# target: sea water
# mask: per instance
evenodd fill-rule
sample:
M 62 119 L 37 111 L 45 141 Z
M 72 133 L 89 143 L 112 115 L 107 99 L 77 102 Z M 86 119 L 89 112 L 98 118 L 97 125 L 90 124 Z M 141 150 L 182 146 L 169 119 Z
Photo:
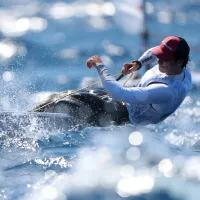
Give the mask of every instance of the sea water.
M 196 86 L 175 113 L 160 124 L 143 127 L 135 127 L 131 125 L 104 127 L 87 127 L 81 130 L 74 128 L 64 131 L 49 131 L 48 127 L 41 126 L 33 119 L 30 124 L 25 127 L 22 122 L 20 131 L 10 126 L 0 133 L 0 199 L 35 200 L 80 200 L 104 200 L 130 199 L 139 200 L 199 200 L 200 196 L 200 143 L 200 104 L 198 86 Z M 125 20 L 128 26 L 141 25 L 141 6 L 132 13 L 127 9 L 133 6 L 132 1 L 48 1 L 36 0 L 32 1 L 20 0 L 12 1 L 0 1 L 0 32 L 1 36 L 0 49 L 0 72 L 1 110 L 21 112 L 30 110 L 43 99 L 47 93 L 80 88 L 94 81 L 99 80 L 95 69 L 87 69 L 84 62 L 92 55 L 100 55 L 112 74 L 119 73 L 124 62 L 129 62 L 139 57 L 145 49 L 138 33 L 140 27 L 134 27 L 130 33 L 128 28 L 120 20 Z M 199 50 L 200 40 L 198 32 L 200 28 L 199 23 L 199 13 L 200 5 L 198 0 L 189 1 L 183 0 L 166 2 L 161 0 L 147 1 L 147 11 L 148 27 L 150 34 L 150 46 L 158 45 L 165 36 L 172 35 L 179 35 L 186 39 L 191 46 L 191 60 L 188 66 L 194 71 L 199 71 Z M 119 2 L 121 7 L 116 7 Z

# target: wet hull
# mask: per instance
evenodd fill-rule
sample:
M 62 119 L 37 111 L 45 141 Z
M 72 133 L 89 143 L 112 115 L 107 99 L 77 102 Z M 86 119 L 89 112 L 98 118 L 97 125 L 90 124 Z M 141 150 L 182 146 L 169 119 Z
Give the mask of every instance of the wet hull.
M 50 113 L 68 113 L 69 116 L 73 118 L 74 124 L 79 125 L 81 124 L 82 127 L 87 126 L 94 126 L 103 127 L 108 126 L 112 124 L 119 125 L 129 122 L 128 112 L 125 105 L 124 106 L 121 102 L 111 101 L 107 97 L 103 98 L 101 97 L 108 93 L 103 92 L 105 91 L 99 91 L 97 90 L 92 93 L 88 91 L 81 92 L 70 95 L 66 92 L 60 93 L 55 93 L 49 96 L 48 100 L 41 104 L 32 111 L 35 111 L 45 113 L 45 112 Z

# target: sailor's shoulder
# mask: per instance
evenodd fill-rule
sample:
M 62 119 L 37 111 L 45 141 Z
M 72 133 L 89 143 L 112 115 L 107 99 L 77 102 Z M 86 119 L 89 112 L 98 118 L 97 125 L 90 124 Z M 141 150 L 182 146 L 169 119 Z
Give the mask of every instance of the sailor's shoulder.
M 181 78 L 177 80 L 178 79 L 174 79 L 173 86 L 173 88 L 179 91 L 183 94 L 187 94 L 191 88 L 192 84 L 191 73 L 189 69 L 185 68 L 183 73 L 183 77 L 179 77 Z M 186 92 L 183 92 L 184 91 Z
M 184 70 L 185 72 L 185 76 L 191 79 L 192 75 L 192 74 L 189 68 L 187 66 Z

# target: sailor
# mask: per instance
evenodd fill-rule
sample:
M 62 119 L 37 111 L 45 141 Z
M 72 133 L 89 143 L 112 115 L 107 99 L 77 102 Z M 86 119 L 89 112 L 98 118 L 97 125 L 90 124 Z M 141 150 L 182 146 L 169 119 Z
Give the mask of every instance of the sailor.
M 140 69 L 143 65 L 147 65 L 156 62 L 156 65 L 145 73 L 136 87 L 124 88 L 116 81 L 114 77 L 110 75 L 106 67 L 99 56 L 93 56 L 88 59 L 86 63 L 89 68 L 96 67 L 104 87 L 111 96 L 113 100 L 124 102 L 128 111 L 131 123 L 135 125 L 143 125 L 159 123 L 176 111 L 188 93 L 191 87 L 191 75 L 189 70 L 186 66 L 189 60 L 189 55 L 190 49 L 187 43 L 183 38 L 176 36 L 169 36 L 162 41 L 160 45 L 147 50 L 139 59 L 134 61 L 131 63 L 126 63 L 123 65 L 122 72 L 125 75 L 133 71 Z

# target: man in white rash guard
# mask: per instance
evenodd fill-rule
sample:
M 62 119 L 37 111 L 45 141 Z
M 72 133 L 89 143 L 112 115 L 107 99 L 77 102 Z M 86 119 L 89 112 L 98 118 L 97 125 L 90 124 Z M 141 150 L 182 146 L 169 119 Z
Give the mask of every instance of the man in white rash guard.
M 93 56 L 87 60 L 86 64 L 88 68 L 94 67 L 96 68 L 102 81 L 104 87 L 111 96 L 113 100 L 120 101 L 125 103 L 129 114 L 129 118 L 132 124 L 139 125 L 155 124 L 164 120 L 178 108 L 188 93 L 191 87 L 191 75 L 189 70 L 186 66 L 188 62 L 190 49 L 187 43 L 183 38 L 176 36 L 169 36 L 163 40 L 161 44 L 148 50 L 137 60 L 136 60 L 131 63 L 126 63 L 123 65 L 122 72 L 124 75 L 137 70 L 143 65 L 151 64 L 157 61 L 157 65 L 145 73 L 136 87 L 127 88 L 123 87 L 116 81 L 114 77 L 110 75 L 107 69 L 103 64 L 99 56 Z

